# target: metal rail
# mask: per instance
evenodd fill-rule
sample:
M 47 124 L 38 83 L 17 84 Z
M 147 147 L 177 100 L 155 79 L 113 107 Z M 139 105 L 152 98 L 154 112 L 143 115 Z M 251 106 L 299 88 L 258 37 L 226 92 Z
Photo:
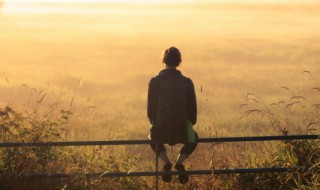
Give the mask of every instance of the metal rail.
M 152 176 L 165 174 L 178 175 L 182 174 L 195 175 L 212 175 L 235 174 L 253 173 L 278 172 L 288 172 L 292 173 L 293 172 L 307 170 L 304 168 L 249 168 L 245 169 L 230 169 L 208 170 L 199 170 L 185 171 L 183 172 L 179 171 L 163 172 L 163 171 L 156 173 L 158 172 L 117 172 L 95 173 L 77 173 L 71 174 L 55 173 L 49 174 L 51 173 L 32 173 L 24 175 L 25 177 L 38 178 L 68 178 L 77 176 L 94 177 L 131 177 Z
M 153 141 L 149 140 L 114 140 L 110 141 L 86 141 L 64 142 L 6 142 L 0 143 L 0 148 L 27 147 L 59 146 L 85 146 L 108 145 L 138 145 L 149 144 Z M 307 171 L 308 168 L 302 168 L 250 168 L 230 169 L 208 170 L 195 170 L 182 172 L 174 171 L 168 172 L 172 175 L 178 175 L 182 174 L 193 175 L 211 175 L 234 174 L 252 173 L 275 172 L 286 172 Z M 77 173 L 73 174 L 53 173 L 40 173 L 20 174 L 25 177 L 38 178 L 67 178 L 76 176 L 95 177 L 120 177 L 143 176 L 158 176 L 164 174 L 164 172 L 154 172 L 116 172 L 94 173 Z M 320 137 L 319 135 L 288 135 L 286 136 L 263 136 L 241 137 L 228 137 L 206 138 L 197 139 L 197 143 L 211 143 L 234 142 L 259 141 L 289 140 L 296 140 L 319 139 Z M 158 189 L 158 180 L 156 180 L 156 189 Z M 158 164 L 157 161 L 158 157 L 156 157 L 156 169 Z
M 133 145 L 150 144 L 152 140 L 113 140 L 109 141 L 85 141 L 63 142 L 8 142 L 0 143 L 0 148 L 17 147 L 28 147 L 35 146 L 39 147 L 44 146 L 85 146 L 108 145 Z M 263 141 L 286 140 L 300 140 L 315 139 L 319 139 L 320 137 L 319 135 L 289 135 L 287 136 L 263 136 L 241 137 L 226 137 L 208 138 L 204 138 L 198 139 L 199 144 L 200 143 L 207 143 L 228 142 L 234 142 L 257 141 Z

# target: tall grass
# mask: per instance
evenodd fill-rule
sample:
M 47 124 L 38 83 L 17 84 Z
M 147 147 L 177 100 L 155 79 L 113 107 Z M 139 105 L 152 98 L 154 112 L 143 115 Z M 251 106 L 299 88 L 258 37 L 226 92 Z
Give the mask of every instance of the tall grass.
M 249 160 L 248 165 L 251 167 L 283 167 L 297 169 L 292 173 L 271 173 L 255 174 L 239 175 L 235 184 L 239 186 L 245 186 L 249 189 L 315 189 L 319 187 L 320 161 L 320 154 L 319 147 L 320 145 L 318 141 L 303 140 L 303 141 L 290 140 L 278 143 L 268 144 L 271 145 L 264 148 L 271 153 L 258 162 Z M 304 71 L 303 74 L 307 74 L 314 80 L 315 86 L 303 93 L 301 91 L 296 94 L 287 87 L 281 87 L 287 91 L 290 91 L 291 96 L 270 104 L 265 103 L 252 93 L 248 94 L 246 104 L 241 105 L 241 107 L 247 107 L 243 117 L 259 117 L 259 127 L 268 128 L 276 133 L 284 135 L 293 134 L 319 134 L 320 121 L 318 104 L 319 88 L 319 84 L 310 71 Z M 314 98 L 309 92 L 314 90 L 318 91 Z
M 0 149 L 0 184 L 3 189 L 33 189 L 37 188 L 58 189 L 154 189 L 155 185 L 153 177 L 117 178 L 87 178 L 76 173 L 106 172 L 154 171 L 154 155 L 150 149 L 141 146 L 132 148 L 124 147 L 98 147 L 80 147 L 76 148 L 56 147 L 4 148 Z M 192 176 L 187 185 L 182 185 L 174 178 L 173 183 L 167 184 L 160 181 L 160 188 L 167 189 L 272 189 L 312 189 L 319 186 L 319 174 L 320 154 L 318 141 L 288 141 L 269 143 L 262 142 L 253 144 L 245 143 L 229 143 L 205 145 L 200 145 L 186 163 L 187 169 L 211 169 L 261 167 L 286 167 L 299 169 L 293 173 L 274 173 L 208 176 Z M 319 130 L 319 120 L 318 85 L 315 81 L 315 87 L 303 92 L 295 92 L 286 87 L 281 88 L 288 92 L 288 96 L 273 103 L 268 103 L 252 93 L 247 95 L 245 104 L 240 105 L 243 115 L 240 120 L 244 124 L 254 126 L 253 130 L 260 131 L 267 131 L 266 134 L 317 134 Z M 50 112 L 41 110 L 42 106 L 32 111 L 16 111 L 11 105 L 0 109 L 1 142 L 43 142 L 67 140 L 74 131 L 66 129 L 83 116 L 68 104 L 66 104 L 66 110 L 61 107 L 50 107 Z M 24 176 L 33 173 L 70 173 L 72 178 L 62 179 L 39 179 L 29 178 Z M 211 137 L 224 135 L 214 126 L 198 127 L 200 133 L 210 133 Z M 168 150 L 169 156 L 174 161 L 179 145 L 172 153 Z M 45 100 L 42 93 L 35 104 L 43 104 Z M 302 72 L 316 81 L 310 71 Z M 72 104 L 76 103 L 73 97 Z

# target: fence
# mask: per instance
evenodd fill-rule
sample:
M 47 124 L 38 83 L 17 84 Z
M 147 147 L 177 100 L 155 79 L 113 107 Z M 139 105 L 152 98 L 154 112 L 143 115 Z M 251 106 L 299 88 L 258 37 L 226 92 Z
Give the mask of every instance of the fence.
M 8 142 L 0 143 L 0 148 L 19 147 L 63 146 L 86 146 L 107 145 L 111 146 L 118 145 L 136 145 L 149 144 L 152 142 L 149 140 L 117 140 L 113 141 L 86 141 L 64 142 Z M 97 173 L 75 174 L 58 174 L 34 173 L 26 175 L 26 177 L 41 178 L 67 178 L 76 175 L 82 175 L 88 177 L 119 177 L 142 176 L 156 176 L 156 188 L 158 188 L 158 176 L 164 174 L 164 172 L 157 172 L 158 162 L 158 157 L 156 157 L 156 172 L 119 172 Z M 296 140 L 319 139 L 320 135 L 290 135 L 286 136 L 263 136 L 241 137 L 230 137 L 208 138 L 204 138 L 198 139 L 198 143 L 211 143 L 234 142 L 257 141 L 265 141 L 288 140 Z M 244 168 L 240 169 L 232 169 L 210 170 L 195 170 L 182 172 L 176 171 L 168 172 L 172 175 L 186 174 L 191 175 L 219 175 L 223 174 L 246 173 L 251 173 L 274 172 L 294 172 L 299 170 L 303 170 L 306 168 Z

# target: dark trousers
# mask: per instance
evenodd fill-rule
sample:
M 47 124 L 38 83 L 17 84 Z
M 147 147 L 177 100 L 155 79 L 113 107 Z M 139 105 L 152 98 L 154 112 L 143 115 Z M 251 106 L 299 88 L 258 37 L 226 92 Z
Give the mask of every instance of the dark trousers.
M 184 144 L 185 145 L 181 148 L 180 153 L 181 154 L 191 155 L 191 154 L 195 149 L 197 147 L 198 141 L 197 143 L 198 137 L 198 135 L 195 130 L 194 132 L 195 136 L 195 141 L 194 143 L 190 143 Z M 155 142 L 154 142 L 150 144 L 152 149 L 156 154 L 158 149 L 158 153 L 163 152 L 161 151 L 166 151 L 166 149 L 164 145 L 165 144 L 158 144 Z

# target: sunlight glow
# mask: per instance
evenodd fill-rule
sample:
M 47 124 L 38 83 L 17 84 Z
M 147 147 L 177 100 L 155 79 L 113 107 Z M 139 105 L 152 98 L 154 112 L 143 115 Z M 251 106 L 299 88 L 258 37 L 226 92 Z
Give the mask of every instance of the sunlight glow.
M 166 0 L 10 0 L 9 3 L 11 2 L 15 2 L 32 3 L 37 2 L 42 3 L 46 2 L 51 3 L 163 3 L 172 2 L 174 1 Z M 176 0 L 173 2 L 195 2 L 195 0 Z
M 319 0 L 258 0 L 260 1 L 252 0 L 7 0 L 6 3 L 16 2 L 23 3 L 35 3 L 33 2 L 42 3 L 129 3 L 127 4 L 136 3 L 178 3 L 199 2 L 213 2 L 224 3 L 228 2 L 237 3 L 269 3 L 267 2 L 274 3 L 302 3 L 319 2 Z

